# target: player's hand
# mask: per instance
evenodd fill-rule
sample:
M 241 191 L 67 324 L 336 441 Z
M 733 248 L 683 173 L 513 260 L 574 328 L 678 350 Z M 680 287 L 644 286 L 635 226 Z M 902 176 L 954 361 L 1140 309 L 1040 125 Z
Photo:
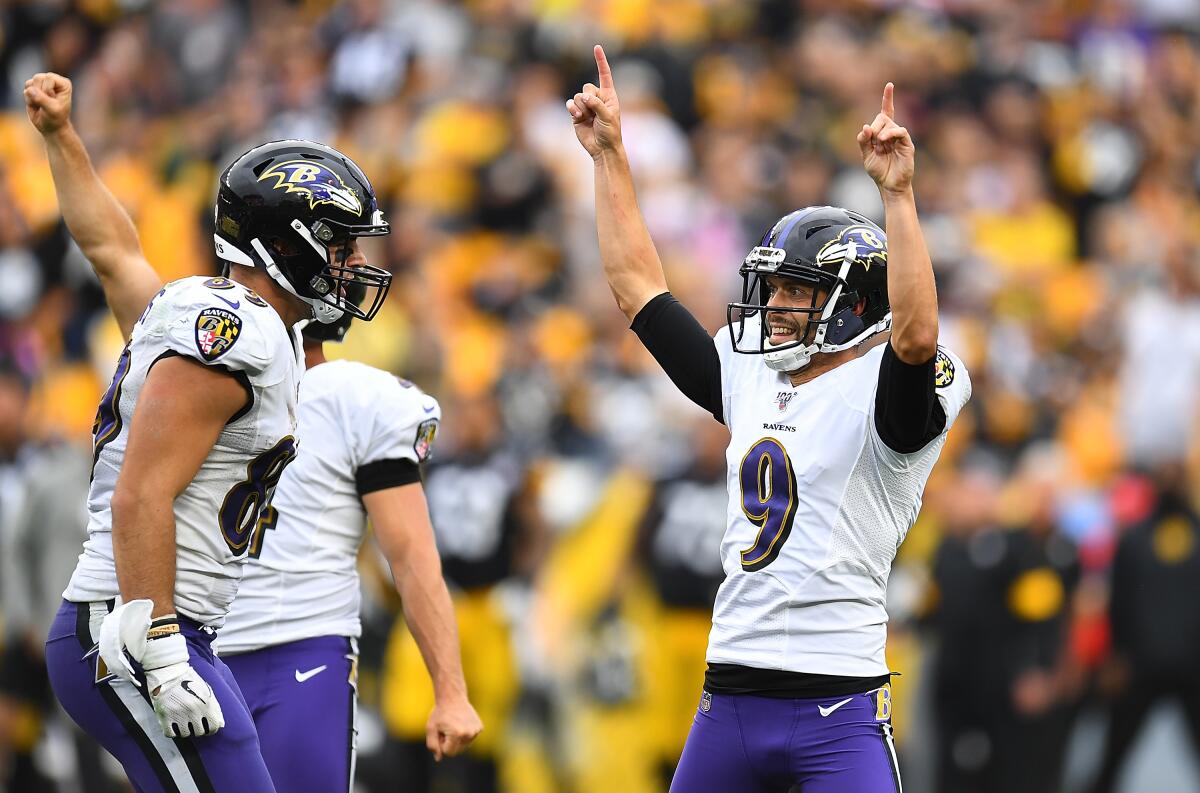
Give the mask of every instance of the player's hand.
M 439 762 L 445 757 L 454 756 L 462 752 L 483 729 L 482 721 L 469 701 L 465 697 L 451 702 L 437 702 L 427 722 L 426 735 L 426 746 Z
M 602 47 L 596 44 L 594 52 L 598 73 L 599 86 L 589 83 L 585 84 L 582 90 L 566 102 L 566 107 L 572 118 L 575 132 L 580 143 L 594 159 L 609 151 L 616 150 L 621 144 L 620 113 L 619 104 L 609 65 Z
M 44 137 L 54 134 L 69 124 L 72 101 L 72 85 L 69 79 L 54 73 L 38 73 L 25 82 L 24 92 L 27 114 L 31 122 Z
M 118 677 L 139 686 L 135 667 L 128 661 L 129 656 L 141 664 L 154 710 L 165 735 L 169 737 L 197 737 L 212 734 L 224 726 L 223 712 L 210 686 L 191 665 L 186 639 L 180 631 L 177 617 L 171 614 L 151 621 L 153 602 L 148 599 L 136 599 L 118 606 L 105 617 L 101 625 L 98 645 L 99 653 L 109 670 Z
M 915 165 L 915 147 L 908 130 L 894 122 L 894 85 L 890 82 L 884 86 L 880 112 L 870 124 L 863 126 L 857 137 L 865 168 L 883 193 L 903 193 L 911 188 Z
M 148 628 L 144 649 L 136 657 L 141 662 L 154 710 L 165 735 L 176 738 L 199 737 L 215 733 L 224 726 L 222 709 L 211 687 L 191 665 L 186 639 L 180 631 L 177 617 L 170 615 L 154 620 Z
M 213 734 L 224 726 L 223 713 L 215 694 L 209 685 L 186 660 L 153 670 L 147 669 L 145 673 L 154 711 L 165 734 L 169 737 L 199 737 Z M 176 637 L 183 646 L 183 651 L 186 655 L 186 642 L 181 635 Z

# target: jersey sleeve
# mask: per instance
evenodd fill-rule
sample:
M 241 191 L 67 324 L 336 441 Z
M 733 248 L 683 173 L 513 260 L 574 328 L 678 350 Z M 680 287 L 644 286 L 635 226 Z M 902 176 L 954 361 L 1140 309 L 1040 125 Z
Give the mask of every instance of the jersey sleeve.
M 941 405 L 946 417 L 944 432 L 948 432 L 972 395 L 972 386 L 969 374 L 965 365 L 958 356 L 946 348 L 940 346 L 934 364 L 934 379 L 935 393 Z
M 386 379 L 370 403 L 374 408 L 371 433 L 359 455 L 355 472 L 356 486 L 360 495 L 388 488 L 420 482 L 420 464 L 430 457 L 440 424 L 441 412 L 439 402 L 410 383 L 381 373 Z
M 202 364 L 242 375 L 249 381 L 259 385 L 271 385 L 262 380 L 270 378 L 272 351 L 279 341 L 274 336 L 284 331 L 271 326 L 274 316 L 266 315 L 272 308 L 247 301 L 244 290 L 230 282 L 230 287 L 208 288 L 203 282 L 189 284 L 161 295 L 155 300 L 164 300 L 163 306 L 150 305 L 149 311 L 159 315 L 164 326 L 163 339 L 164 353 L 188 357 Z

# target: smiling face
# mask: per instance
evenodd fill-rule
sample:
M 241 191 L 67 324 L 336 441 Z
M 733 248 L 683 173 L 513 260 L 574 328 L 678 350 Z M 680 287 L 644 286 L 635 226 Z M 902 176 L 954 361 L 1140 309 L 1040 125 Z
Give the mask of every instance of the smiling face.
M 810 284 L 797 280 L 769 274 L 766 278 L 767 301 L 768 311 L 766 317 L 768 328 L 767 342 L 773 347 L 801 340 L 801 333 L 805 336 L 811 335 L 807 321 L 814 314 L 789 311 L 771 311 L 770 308 L 813 309 L 824 300 L 825 290 Z

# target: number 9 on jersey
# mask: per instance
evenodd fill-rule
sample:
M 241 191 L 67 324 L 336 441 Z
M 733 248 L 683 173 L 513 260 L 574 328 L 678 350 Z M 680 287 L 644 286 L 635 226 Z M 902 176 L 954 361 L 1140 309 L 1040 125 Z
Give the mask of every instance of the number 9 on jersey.
M 760 529 L 753 544 L 740 552 L 742 568 L 747 571 L 761 570 L 773 562 L 778 556 L 791 531 L 796 509 L 796 482 L 790 459 L 781 443 L 774 438 L 766 437 L 756 442 L 745 455 L 741 464 L 739 476 L 743 511 L 749 521 Z

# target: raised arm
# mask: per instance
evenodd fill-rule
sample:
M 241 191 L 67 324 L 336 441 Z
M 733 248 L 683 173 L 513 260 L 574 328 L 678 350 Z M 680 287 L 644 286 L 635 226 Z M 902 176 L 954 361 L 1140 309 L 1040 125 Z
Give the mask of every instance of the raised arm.
M 415 639 L 433 683 L 436 704 L 428 720 L 426 744 L 437 760 L 461 753 L 484 727 L 468 698 L 462 667 L 455 612 L 445 583 L 422 485 L 418 482 L 365 493 L 362 497 L 381 549 L 388 561 L 401 600 L 406 622 Z
M 905 363 L 914 365 L 929 362 L 937 352 L 938 330 L 937 296 L 931 262 L 919 223 L 912 183 L 915 165 L 915 148 L 909 132 L 894 121 L 894 86 L 889 81 L 884 88 L 880 112 L 870 125 L 864 125 L 857 138 L 867 171 L 877 184 L 885 207 L 885 229 L 888 240 L 887 287 L 892 313 L 891 345 L 897 357 Z
M 631 171 L 621 138 L 619 106 L 610 68 L 601 45 L 594 46 L 599 86 L 588 83 L 566 105 L 581 145 L 593 157 L 594 169 L 597 233 L 604 272 L 617 303 L 638 336 L 682 393 L 723 422 L 720 362 L 713 340 L 699 322 L 669 294 L 660 260 L 637 203 Z
M 610 68 L 602 47 L 596 44 L 594 51 L 598 72 L 599 87 L 589 83 L 566 104 L 579 141 L 592 157 L 594 163 L 597 229 L 604 272 L 619 307 L 631 321 L 651 299 L 668 290 L 661 263 L 637 203 L 631 171 L 621 137 L 619 104 Z
M 144 258 L 138 237 L 131 219 L 94 171 L 86 149 L 70 121 L 72 86 L 67 78 L 51 73 L 40 73 L 25 82 L 24 96 L 29 119 L 43 136 L 61 212 L 69 230 L 96 272 L 123 335 L 127 338 L 146 305 L 162 286 L 159 276 Z

